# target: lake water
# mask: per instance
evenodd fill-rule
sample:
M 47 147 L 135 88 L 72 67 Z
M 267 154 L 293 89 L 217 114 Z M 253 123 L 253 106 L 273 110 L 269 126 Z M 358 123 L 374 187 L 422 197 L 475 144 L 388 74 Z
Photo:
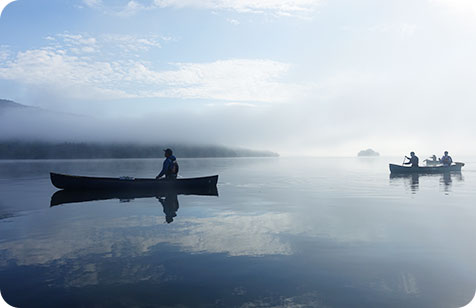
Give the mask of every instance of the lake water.
M 476 288 L 476 159 L 468 158 L 461 174 L 390 178 L 388 168 L 389 161 L 400 162 L 401 158 L 382 158 L 251 158 L 229 159 L 179 159 L 181 175 L 187 177 L 219 174 L 218 196 L 178 195 L 179 208 L 167 215 L 173 222 L 167 223 L 163 204 L 156 198 L 117 199 L 69 203 L 50 207 L 51 198 L 56 190 L 49 181 L 49 171 L 79 175 L 153 177 L 158 173 L 161 159 L 126 160 L 84 160 L 0 161 L 0 290 L 7 302 L 16 307 L 362 307 L 462 307 L 473 298 Z

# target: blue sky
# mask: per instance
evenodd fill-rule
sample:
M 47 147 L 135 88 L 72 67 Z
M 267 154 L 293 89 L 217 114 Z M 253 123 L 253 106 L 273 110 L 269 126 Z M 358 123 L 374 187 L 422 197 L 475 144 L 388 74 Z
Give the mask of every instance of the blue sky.
M 466 141 L 473 139 L 476 126 L 473 122 L 475 69 L 476 4 L 469 0 L 358 0 L 271 0 L 263 1 L 241 0 L 147 0 L 123 1 L 95 0 L 17 0 L 6 7 L 0 19 L 0 96 L 28 105 L 90 117 L 108 125 L 97 125 L 97 134 L 109 139 L 106 127 L 126 123 L 135 133 L 123 133 L 126 139 L 160 140 L 162 131 L 172 127 L 177 141 L 214 143 L 274 150 L 284 154 L 301 153 L 307 155 L 352 155 L 364 148 L 371 147 L 384 154 L 397 154 L 411 150 L 426 154 L 439 153 L 446 149 L 466 154 L 476 154 L 476 148 Z M 18 132 L 20 136 L 34 136 L 11 121 L 3 121 L 0 127 L 10 137 Z M 78 123 L 72 124 L 64 139 L 80 130 Z M 156 132 L 139 136 L 141 129 Z M 29 127 L 31 131 L 39 131 L 38 127 Z M 89 139 L 86 134 L 76 138 Z

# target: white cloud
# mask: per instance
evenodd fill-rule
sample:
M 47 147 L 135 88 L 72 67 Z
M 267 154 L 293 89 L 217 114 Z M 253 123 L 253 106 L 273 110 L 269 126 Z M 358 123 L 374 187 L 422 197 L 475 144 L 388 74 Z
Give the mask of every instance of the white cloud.
M 0 45 L 0 62 L 6 61 L 9 57 L 10 56 L 10 52 L 9 47 L 4 45 Z
M 96 39 L 92 37 L 84 37 L 83 35 L 79 34 L 73 35 L 75 34 L 71 34 L 65 33 L 67 34 L 61 34 L 57 36 L 64 38 L 64 42 L 76 45 L 95 45 L 96 43 Z
M 314 11 L 322 1 L 318 0 L 264 0 L 260 1 L 252 0 L 204 0 L 200 1 L 188 0 L 155 0 L 154 3 L 159 7 L 175 7 L 180 8 L 191 7 L 216 10 L 231 10 L 239 12 L 263 13 L 268 12 L 273 12 L 278 15 L 290 15 L 306 13 Z
M 257 106 L 254 104 L 247 103 L 233 102 L 228 102 L 230 103 L 226 103 L 225 106 L 234 107 L 247 107 L 254 108 Z
M 102 0 L 83 0 L 83 3 L 87 6 L 93 8 L 98 8 L 103 6 L 103 4 Z
M 143 5 L 135 1 L 129 1 L 126 5 L 126 6 L 121 9 L 121 10 L 117 12 L 117 15 L 122 16 L 129 16 L 133 15 L 139 11 L 148 9 L 152 8 Z
M 161 46 L 158 36 L 146 36 L 140 37 L 132 35 L 114 34 L 108 34 L 101 37 L 105 45 L 112 45 L 118 50 L 129 52 L 142 51 L 147 51 L 153 48 L 160 48 Z M 160 38 L 160 40 L 170 40 L 170 38 Z
M 156 37 L 136 37 L 129 35 L 105 35 L 98 39 L 86 35 L 66 33 L 49 38 L 50 46 L 18 52 L 15 56 L 1 51 L 0 55 L 4 60 L 0 66 L 0 79 L 12 80 L 24 85 L 42 87 L 58 93 L 63 97 L 77 99 L 112 99 L 138 97 L 149 98 L 160 97 L 194 99 L 213 99 L 229 101 L 277 102 L 288 100 L 299 87 L 295 85 L 286 85 L 278 80 L 291 68 L 288 64 L 265 59 L 232 59 L 203 63 L 172 63 L 173 70 L 157 70 L 150 63 L 137 60 L 133 52 L 145 52 L 152 48 L 157 48 L 161 46 Z M 108 57 L 104 51 L 113 53 Z
M 72 50 L 76 53 L 81 52 L 89 53 L 90 52 L 106 51 L 117 55 L 140 51 L 148 51 L 153 48 L 160 48 L 161 46 L 160 41 L 169 41 L 173 39 L 169 37 L 161 37 L 155 34 L 138 36 L 140 35 L 118 34 L 104 34 L 96 38 L 86 34 L 80 34 L 62 33 L 55 36 L 49 36 L 44 39 L 50 42 L 49 47 L 59 48 Z
M 305 16 L 310 14 L 316 10 L 324 0 L 264 0 L 260 1 L 252 0 L 164 0 L 155 0 L 151 3 L 143 4 L 143 2 L 131 0 L 124 6 L 120 7 L 115 4 L 107 5 L 102 1 L 98 0 L 83 0 L 84 4 L 89 7 L 102 10 L 106 13 L 111 14 L 115 14 L 121 16 L 130 16 L 141 10 L 148 10 L 160 8 L 186 8 L 233 11 L 240 13 L 271 14 L 277 16 Z
M 177 70 L 161 71 L 154 71 L 139 62 L 129 71 L 129 78 L 154 86 L 157 90 L 143 92 L 140 96 L 157 97 L 169 97 L 192 98 L 246 101 L 282 101 L 288 99 L 293 91 L 292 86 L 275 81 L 289 69 L 289 65 L 271 60 L 251 59 L 233 59 L 231 60 L 222 60 L 209 63 L 177 63 Z
M 239 25 L 240 23 L 238 20 L 230 18 L 228 18 L 227 21 L 228 22 L 234 25 Z
M 49 48 L 42 49 L 30 50 L 23 52 L 19 52 L 13 60 L 7 61 L 4 65 L 0 66 L 0 78 L 8 80 L 13 80 L 25 85 L 44 86 L 66 93 L 71 97 L 79 98 L 106 97 L 117 98 L 131 96 L 119 89 L 116 89 L 106 85 L 117 80 L 121 76 L 117 74 L 119 63 L 111 63 L 95 61 L 89 61 L 84 58 L 69 55 L 63 50 L 56 50 Z
M 83 4 L 87 7 L 102 11 L 103 13 L 108 14 L 120 16 L 129 16 L 133 15 L 137 12 L 142 10 L 146 10 L 154 8 L 156 6 L 152 6 L 144 5 L 137 1 L 132 0 L 127 2 L 127 4 L 123 5 L 118 5 L 112 1 L 106 1 L 107 3 L 101 0 L 83 0 Z M 110 5 L 109 2 L 113 2 Z M 83 8 L 80 5 L 79 8 Z

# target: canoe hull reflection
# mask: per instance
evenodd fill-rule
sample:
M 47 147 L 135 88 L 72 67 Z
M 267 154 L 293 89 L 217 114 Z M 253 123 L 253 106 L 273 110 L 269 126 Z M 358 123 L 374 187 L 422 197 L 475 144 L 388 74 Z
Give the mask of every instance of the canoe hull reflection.
M 96 177 L 76 176 L 54 173 L 50 173 L 51 183 L 58 188 L 68 190 L 139 190 L 162 191 L 166 191 L 173 190 L 178 192 L 182 190 L 186 191 L 195 189 L 200 190 L 216 187 L 218 179 L 218 175 L 194 178 L 180 178 L 175 180 L 134 178 L 116 178 Z
M 190 195 L 213 196 L 218 196 L 218 191 L 216 186 L 212 187 L 206 188 L 200 188 L 185 190 L 186 189 L 168 191 L 160 190 L 145 190 L 143 189 L 135 190 L 60 190 L 52 194 L 50 206 L 55 206 L 63 204 L 84 202 L 113 199 L 126 200 L 127 201 L 140 198 L 166 197 L 172 195 Z

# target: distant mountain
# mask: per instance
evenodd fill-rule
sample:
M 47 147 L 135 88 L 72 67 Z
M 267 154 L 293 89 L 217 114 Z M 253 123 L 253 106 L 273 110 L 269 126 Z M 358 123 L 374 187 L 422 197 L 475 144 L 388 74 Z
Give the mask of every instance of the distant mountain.
M 233 157 L 276 157 L 280 155 L 270 151 L 262 151 L 243 149 L 212 145 L 143 145 L 127 143 L 117 144 L 93 143 L 77 143 L 67 142 L 59 143 L 35 141 L 28 142 L 24 141 L 0 141 L 0 159 L 74 159 L 123 158 L 163 158 L 163 149 L 169 147 L 173 149 L 175 155 L 180 158 Z
M 358 156 L 361 157 L 370 157 L 368 156 L 372 157 L 379 156 L 379 153 L 370 148 L 369 149 L 363 150 L 358 153 Z
M 0 110 L 4 109 L 23 108 L 31 108 L 31 107 L 20 104 L 13 101 L 12 100 L 0 99 Z
M 0 159 L 51 159 L 126 158 L 163 158 L 163 148 L 172 148 L 177 157 L 274 157 L 279 155 L 275 152 L 254 150 L 210 144 L 192 144 L 179 140 L 170 141 L 163 138 L 160 129 L 145 125 L 139 121 L 105 120 L 91 117 L 65 113 L 58 111 L 22 105 L 10 100 L 0 99 Z M 141 136 L 157 129 L 157 135 L 151 135 L 146 139 L 141 139 Z

